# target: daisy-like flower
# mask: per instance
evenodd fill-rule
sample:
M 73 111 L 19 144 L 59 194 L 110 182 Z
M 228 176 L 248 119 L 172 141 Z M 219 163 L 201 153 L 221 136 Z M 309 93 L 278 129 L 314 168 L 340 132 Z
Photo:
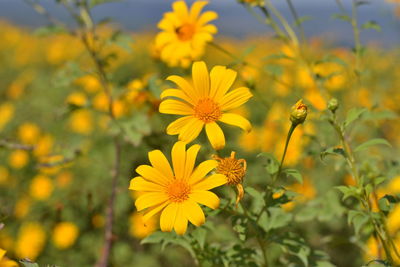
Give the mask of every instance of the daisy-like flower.
M 5 256 L 6 251 L 0 248 L 0 267 L 18 267 L 18 264 L 14 261 L 10 260 L 7 258 Z
M 129 189 L 142 192 L 135 202 L 136 207 L 139 212 L 144 210 L 143 221 L 145 222 L 154 215 L 161 212 L 160 219 L 160 230 L 170 232 L 173 228 L 176 233 L 181 235 L 186 232 L 188 221 L 197 226 L 202 225 L 205 221 L 205 216 L 198 203 L 214 209 L 219 206 L 219 197 L 209 190 L 224 184 L 227 182 L 227 178 L 221 174 L 206 175 L 216 167 L 218 163 L 214 160 L 208 160 L 201 163 L 195 168 L 195 161 L 201 145 L 193 145 L 186 151 L 186 143 L 177 141 L 173 147 L 171 152 L 172 162 L 172 168 L 167 159 L 160 150 L 156 150 L 149 152 L 148 156 L 152 166 L 146 165 L 141 165 L 135 171 L 142 176 L 132 178 Z
M 214 66 L 209 75 L 205 62 L 195 62 L 192 67 L 192 73 L 193 83 L 190 83 L 181 77 L 173 75 L 166 79 L 175 83 L 181 89 L 167 89 L 161 94 L 162 102 L 158 110 L 162 113 L 169 114 L 184 115 L 184 117 L 178 119 L 171 123 L 167 128 L 167 134 L 172 135 L 179 134 L 179 140 L 189 143 L 196 138 L 204 127 L 209 140 L 214 149 L 219 150 L 225 146 L 225 139 L 223 131 L 217 123 L 218 121 L 239 127 L 248 132 L 252 129 L 249 121 L 240 115 L 227 112 L 240 106 L 248 101 L 252 96 L 249 89 L 245 87 L 241 87 L 228 92 L 236 78 L 236 72 L 223 66 Z M 164 99 L 173 97 L 177 99 Z
M 172 4 L 173 11 L 165 13 L 163 19 L 158 23 L 158 28 L 162 30 L 156 37 L 155 44 L 155 49 L 161 59 L 162 60 L 171 66 L 175 66 L 179 65 L 187 68 L 193 60 L 197 59 L 203 54 L 206 43 L 213 40 L 213 34 L 217 34 L 217 28 L 213 25 L 208 23 L 218 17 L 217 12 L 209 11 L 200 14 L 203 8 L 208 2 L 206 1 L 196 1 L 189 10 L 188 7 L 184 1 L 177 1 Z

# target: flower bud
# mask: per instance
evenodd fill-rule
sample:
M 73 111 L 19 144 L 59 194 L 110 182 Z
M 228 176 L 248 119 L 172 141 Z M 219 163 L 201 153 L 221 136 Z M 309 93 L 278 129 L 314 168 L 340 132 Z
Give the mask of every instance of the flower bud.
M 330 111 L 335 112 L 337 109 L 339 105 L 338 100 L 335 98 L 333 98 L 329 100 L 328 104 L 328 108 Z
M 294 106 L 292 106 L 291 110 L 290 119 L 293 124 L 296 125 L 300 124 L 304 122 L 307 116 L 307 112 L 308 108 L 307 107 L 303 102 L 301 98 Z

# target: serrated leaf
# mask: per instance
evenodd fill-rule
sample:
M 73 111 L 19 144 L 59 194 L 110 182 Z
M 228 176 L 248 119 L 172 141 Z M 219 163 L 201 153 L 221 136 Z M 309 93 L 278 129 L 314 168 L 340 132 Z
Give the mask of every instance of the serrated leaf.
M 332 147 L 325 150 L 326 151 L 321 152 L 320 157 L 323 162 L 324 160 L 324 158 L 329 155 L 332 155 L 341 156 L 345 158 L 346 158 L 346 154 L 343 148 L 337 147 Z
M 259 154 L 256 156 L 265 159 L 265 164 L 264 166 L 266 170 L 270 175 L 274 175 L 279 169 L 279 165 L 280 165 L 278 161 L 273 154 L 263 152 Z
M 348 214 L 348 222 L 349 224 L 353 224 L 355 232 L 358 235 L 361 229 L 369 220 L 369 216 L 366 214 L 360 211 L 352 210 L 350 210 Z
M 268 208 L 268 214 L 264 212 L 267 218 L 265 218 L 265 216 L 263 221 L 259 220 L 259 225 L 267 232 L 273 229 L 281 228 L 282 227 L 287 226 L 292 219 L 293 215 L 284 211 L 282 208 L 273 207 L 269 207 L 271 208 Z
M 252 211 L 257 214 L 257 212 L 258 214 L 265 205 L 264 196 L 262 193 L 251 187 L 246 187 L 244 191 L 245 191 L 245 193 L 251 196 L 253 200 L 252 203 Z
M 288 176 L 290 176 L 294 178 L 297 182 L 302 183 L 303 183 L 303 178 L 301 174 L 298 170 L 294 169 L 285 169 L 283 172 Z
M 354 152 L 359 152 L 368 148 L 372 146 L 379 145 L 385 145 L 391 147 L 391 145 L 386 139 L 380 138 L 376 138 L 367 141 L 360 145 L 355 148 Z

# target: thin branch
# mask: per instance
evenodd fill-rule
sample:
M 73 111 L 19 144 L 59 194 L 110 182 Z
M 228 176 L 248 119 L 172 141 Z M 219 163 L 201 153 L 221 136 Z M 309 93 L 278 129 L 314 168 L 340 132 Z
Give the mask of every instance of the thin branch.
M 36 146 L 23 144 L 10 142 L 7 140 L 3 140 L 5 139 L 1 140 L 0 141 L 0 148 L 5 148 L 13 150 L 20 150 L 31 151 L 35 149 L 35 147 Z

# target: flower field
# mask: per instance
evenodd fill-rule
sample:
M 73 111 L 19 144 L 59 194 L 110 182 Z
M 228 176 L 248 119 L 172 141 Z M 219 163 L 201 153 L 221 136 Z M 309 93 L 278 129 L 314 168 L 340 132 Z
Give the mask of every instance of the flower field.
M 363 43 L 362 35 L 369 31 L 386 31 L 376 21 L 360 21 L 359 12 L 369 2 L 361 0 L 332 1 L 339 11 L 329 19 L 340 20 L 354 34 L 351 46 L 338 44 L 321 37 L 308 37 L 303 29 L 309 18 L 299 16 L 296 8 L 302 1 L 286 0 L 284 14 L 272 0 L 232 0 L 238 9 L 245 9 L 265 27 L 265 34 L 250 34 L 245 38 L 221 35 L 216 24 L 220 17 L 207 1 L 170 1 L 170 6 L 158 20 L 157 31 L 130 32 L 105 18 L 94 19 L 97 6 L 108 5 L 111 0 L 53 0 L 67 14 L 74 24 L 59 19 L 39 0 L 25 0 L 26 5 L 47 20 L 47 26 L 33 29 L 2 20 L 0 26 L 0 267 L 84 266 L 268 266 L 309 267 L 400 266 L 400 90 L 399 45 L 383 46 L 373 42 Z M 394 20 L 399 19 L 400 1 L 388 1 Z

